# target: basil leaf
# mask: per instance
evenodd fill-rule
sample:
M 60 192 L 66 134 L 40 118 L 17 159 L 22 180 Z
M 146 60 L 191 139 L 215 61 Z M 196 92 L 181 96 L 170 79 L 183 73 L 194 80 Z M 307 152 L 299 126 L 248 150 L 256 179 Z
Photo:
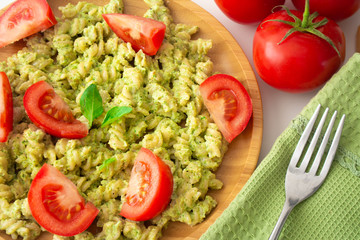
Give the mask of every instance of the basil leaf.
M 124 115 L 129 113 L 133 110 L 132 109 L 131 107 L 121 106 L 122 107 L 117 106 L 115 107 L 114 107 L 107 112 L 105 117 L 102 123 L 101 127 L 103 127 L 107 125 L 112 123 L 120 118 Z
M 99 168 L 99 170 L 102 170 L 103 169 L 116 160 L 114 157 L 112 158 L 106 159 Z
M 91 84 L 84 92 L 81 97 L 80 102 L 81 111 L 84 116 L 88 119 L 90 127 L 91 128 L 94 119 L 98 117 L 102 114 L 104 110 L 102 104 L 102 99 L 98 90 L 95 84 Z

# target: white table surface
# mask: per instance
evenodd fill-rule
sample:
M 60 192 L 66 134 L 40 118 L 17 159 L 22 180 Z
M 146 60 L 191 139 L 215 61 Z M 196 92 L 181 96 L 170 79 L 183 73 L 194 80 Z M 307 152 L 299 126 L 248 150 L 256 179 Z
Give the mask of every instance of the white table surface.
M 263 138 L 259 161 L 261 161 L 267 154 L 277 138 L 288 125 L 292 119 L 298 115 L 298 114 L 314 95 L 315 96 L 319 89 L 314 90 L 310 92 L 297 94 L 283 92 L 273 88 L 266 84 L 258 75 L 255 70 L 252 58 L 252 42 L 255 31 L 258 24 L 245 25 L 236 23 L 229 19 L 222 13 L 213 0 L 191 0 L 210 13 L 223 24 L 234 37 L 242 48 L 254 70 L 257 78 L 261 94 L 263 106 Z M 359 11 L 351 17 L 338 23 L 344 32 L 346 39 L 346 55 L 345 62 L 352 56 L 355 51 L 355 41 L 357 28 L 360 24 L 360 11 Z M 0 9 L 14 1 L 12 0 L 0 0 Z M 286 5 L 291 8 L 294 8 L 290 0 L 286 0 Z

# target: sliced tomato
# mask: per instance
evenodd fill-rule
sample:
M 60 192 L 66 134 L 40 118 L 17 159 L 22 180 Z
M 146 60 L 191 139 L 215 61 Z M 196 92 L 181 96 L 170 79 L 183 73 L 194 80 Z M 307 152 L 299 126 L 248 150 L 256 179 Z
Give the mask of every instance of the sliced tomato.
M 119 37 L 126 42 L 130 42 L 135 51 L 142 49 L 144 53 L 151 56 L 156 54 L 161 45 L 165 35 L 166 25 L 162 22 L 147 18 L 132 15 L 113 13 L 115 14 L 104 14 L 102 15 L 105 20 L 110 27 L 115 33 Z
M 43 31 L 56 24 L 57 22 L 53 13 L 49 5 L 46 0 L 17 0 L 8 8 L 0 18 L 0 47 L 3 47 L 9 44 L 26 37 L 38 32 Z
M 25 93 L 23 101 L 26 112 L 32 122 L 40 128 L 41 128 L 46 132 L 54 136 L 64 138 L 81 138 L 87 136 L 88 132 L 87 125 L 75 119 L 69 107 L 60 96 L 57 95 L 51 85 L 43 81 L 39 81 L 29 87 Z
M 242 84 L 232 76 L 224 74 L 216 74 L 205 80 L 200 86 L 200 92 L 203 98 L 204 102 L 212 117 L 222 133 L 224 137 L 229 143 L 245 129 L 252 115 L 252 102 L 248 93 Z
M 8 79 L 6 74 L 4 72 L 0 72 L 0 142 L 6 142 L 8 138 L 9 133 L 12 131 L 13 127 L 13 100 L 11 87 Z
M 170 168 L 157 156 L 148 149 L 142 148 L 139 152 L 135 160 L 130 179 L 126 197 L 126 201 L 123 205 L 120 214 L 125 218 L 136 221 L 145 221 L 153 218 L 160 214 L 167 206 L 170 201 L 173 188 L 173 177 Z
M 31 212 L 35 220 L 44 228 L 51 233 L 63 236 L 73 236 L 84 231 L 89 227 L 96 217 L 99 211 L 93 204 L 89 202 L 85 203 L 84 198 L 79 193 L 76 187 L 69 179 L 53 166 L 46 164 L 44 164 L 32 181 L 28 195 L 28 201 Z

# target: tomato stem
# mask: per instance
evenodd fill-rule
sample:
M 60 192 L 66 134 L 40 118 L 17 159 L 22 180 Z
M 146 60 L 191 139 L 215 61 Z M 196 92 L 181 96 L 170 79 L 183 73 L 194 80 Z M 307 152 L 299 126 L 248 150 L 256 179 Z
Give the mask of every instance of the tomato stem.
M 260 26 L 267 22 L 278 22 L 289 25 L 292 27 L 278 43 L 279 45 L 287 39 L 291 35 L 296 32 L 309 33 L 314 35 L 324 40 L 329 43 L 336 52 L 341 59 L 341 55 L 339 51 L 332 40 L 327 36 L 317 29 L 318 28 L 327 24 L 329 21 L 326 17 L 321 20 L 316 22 L 313 21 L 320 15 L 316 12 L 310 14 L 310 9 L 309 0 L 306 0 L 305 4 L 305 8 L 303 14 L 303 18 L 302 20 L 294 14 L 284 5 L 281 6 L 286 12 L 294 21 L 289 21 L 278 19 L 273 19 L 267 20 L 262 22 Z
M 309 27 L 309 19 L 310 13 L 309 0 L 306 0 L 305 3 L 305 7 L 303 15 L 303 19 L 301 25 L 302 28 L 306 28 Z

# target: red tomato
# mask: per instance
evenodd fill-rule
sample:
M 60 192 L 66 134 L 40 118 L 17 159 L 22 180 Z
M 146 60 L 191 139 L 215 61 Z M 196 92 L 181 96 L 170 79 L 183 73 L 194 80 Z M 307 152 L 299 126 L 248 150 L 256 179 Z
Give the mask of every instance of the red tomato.
M 30 209 L 35 220 L 44 228 L 51 233 L 63 236 L 73 236 L 86 230 L 91 224 L 99 212 L 99 210 L 90 202 L 85 203 L 84 198 L 79 193 L 76 187 L 69 179 L 53 166 L 46 164 L 44 164 L 32 181 L 28 195 L 28 201 Z
M 85 124 L 75 119 L 68 105 L 57 95 L 52 87 L 47 83 L 43 81 L 39 81 L 28 88 L 24 96 L 23 101 L 26 112 L 32 122 L 40 128 L 41 128 L 46 132 L 54 136 L 62 138 L 80 138 L 85 137 L 88 133 L 88 128 Z
M 336 21 L 342 20 L 351 16 L 352 15 L 359 9 L 360 5 L 360 0 L 311 0 L 310 2 L 309 0 L 310 10 L 312 12 L 317 12 L 321 15 L 329 18 Z M 305 0 L 292 0 L 292 1 L 294 5 L 299 11 L 303 11 L 305 6 Z
M 38 32 L 43 31 L 56 24 L 57 22 L 51 9 L 46 0 L 17 0 L 8 8 L 0 18 L 0 47 L 3 47 L 9 44 L 26 37 Z
M 252 114 L 252 102 L 248 93 L 242 84 L 238 80 L 231 76 L 224 74 L 216 74 L 206 79 L 200 86 L 200 92 L 203 98 L 204 102 L 212 117 L 222 133 L 224 137 L 229 143 L 246 128 Z
M 146 54 L 151 56 L 156 54 L 161 45 L 165 35 L 166 26 L 164 23 L 148 18 L 124 14 L 114 13 L 116 14 L 103 14 L 103 17 L 112 30 L 114 31 L 116 35 L 126 42 L 130 42 L 133 48 L 137 51 L 141 49 Z
M 215 0 L 215 2 L 222 11 L 231 19 L 239 23 L 251 23 L 260 21 L 270 14 L 272 10 L 275 6 L 284 4 L 285 0 Z
M 8 137 L 8 134 L 12 131 L 13 127 L 13 103 L 12 92 L 10 84 L 6 74 L 4 72 L 0 72 L 0 142 L 6 142 Z
M 276 19 L 295 22 L 284 10 L 272 14 L 261 23 L 256 30 L 253 42 L 253 57 L 255 67 L 260 77 L 271 86 L 289 92 L 304 92 L 318 87 L 328 80 L 338 69 L 344 60 L 345 54 L 345 38 L 343 32 L 335 22 L 331 20 L 325 25 L 317 29 L 331 39 L 341 55 L 340 56 L 328 42 L 312 34 L 299 32 L 296 32 L 292 34 L 280 44 L 279 43 L 292 26 L 279 22 L 267 20 Z M 302 13 L 294 10 L 292 13 L 302 20 Z M 324 17 L 316 17 L 315 22 L 321 21 Z
M 126 197 L 126 201 L 123 205 L 120 214 L 125 218 L 136 221 L 145 221 L 153 218 L 160 214 L 167 206 L 170 200 L 173 189 L 173 177 L 170 168 L 161 159 L 146 148 L 142 148 L 139 152 L 135 160 L 130 179 Z

